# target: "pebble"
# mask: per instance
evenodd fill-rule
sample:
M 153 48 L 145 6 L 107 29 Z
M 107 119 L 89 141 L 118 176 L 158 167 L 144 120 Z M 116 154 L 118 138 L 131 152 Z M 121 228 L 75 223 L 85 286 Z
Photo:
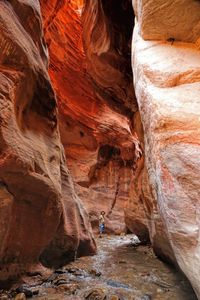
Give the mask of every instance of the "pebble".
M 65 284 L 67 284 L 69 281 L 67 277 L 68 276 L 61 274 L 63 275 L 59 274 L 61 275 L 55 276 L 57 277 L 53 279 L 52 283 L 57 286 Z
M 91 300 L 106 300 L 106 295 L 105 290 L 104 290 L 100 288 L 95 288 L 97 289 L 92 289 L 85 293 L 84 299 Z
M 66 271 L 62 269 L 58 269 L 53 272 L 56 274 L 62 274 L 66 273 Z
M 53 282 L 55 284 L 53 285 L 59 286 L 65 284 L 69 283 L 68 282 L 66 279 L 58 279 Z
M 124 260 L 122 260 L 118 261 L 119 264 L 123 264 L 128 263 Z
M 35 289 L 34 291 L 33 289 L 33 295 L 38 295 L 39 293 L 39 289 Z
M 67 272 L 76 276 L 80 276 L 83 275 L 84 271 L 83 273 L 83 270 L 76 268 L 66 268 L 66 270 Z
M 103 274 L 101 272 L 94 269 L 91 269 L 89 272 L 90 274 L 95 276 L 99 277 Z
M 33 295 L 33 291 L 28 287 L 24 285 L 22 285 L 16 289 L 17 294 L 18 293 L 25 294 L 26 297 L 32 297 Z
M 119 297 L 115 295 L 111 295 L 109 299 L 110 300 L 120 300 L 120 298 Z
M 27 299 L 25 294 L 24 293 L 20 293 L 15 296 L 15 300 L 26 300 Z
M 75 283 L 73 284 L 74 283 L 70 284 L 69 283 L 67 284 L 63 284 L 58 286 L 57 289 L 58 290 L 64 292 L 62 291 L 67 292 L 70 294 L 74 294 L 79 287 L 79 285 Z

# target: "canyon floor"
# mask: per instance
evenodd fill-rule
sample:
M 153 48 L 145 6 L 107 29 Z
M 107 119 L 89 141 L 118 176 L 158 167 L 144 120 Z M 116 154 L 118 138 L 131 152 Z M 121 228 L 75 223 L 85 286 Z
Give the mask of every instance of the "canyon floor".
M 30 293 L 39 294 L 33 296 L 34 299 L 47 300 L 83 299 L 96 300 L 148 300 L 152 299 L 159 300 L 197 300 L 188 282 L 181 273 L 160 261 L 153 253 L 151 247 L 142 245 L 136 246 L 134 242 L 134 235 L 118 236 L 112 236 L 104 235 L 101 239 L 97 238 L 98 251 L 97 255 L 79 258 L 76 261 L 69 264 L 63 268 L 55 271 L 46 281 L 38 285 L 32 286 L 21 286 L 21 292 Z M 18 294 L 16 299 L 24 300 L 23 294 Z M 1 297 L 0 295 L 0 299 L 7 299 Z

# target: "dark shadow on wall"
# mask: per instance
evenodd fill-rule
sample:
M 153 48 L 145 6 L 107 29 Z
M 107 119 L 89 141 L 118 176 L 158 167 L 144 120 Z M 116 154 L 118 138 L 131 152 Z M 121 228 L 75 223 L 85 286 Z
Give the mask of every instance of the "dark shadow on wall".
M 107 20 L 110 31 L 111 39 L 111 43 L 114 49 L 121 55 L 125 57 L 131 57 L 131 43 L 132 33 L 134 26 L 134 12 L 132 6 L 132 0 L 101 0 L 103 9 Z M 131 63 L 130 65 L 130 71 L 131 69 Z
M 88 64 L 88 73 L 91 78 L 92 84 L 97 95 L 111 107 L 115 111 L 127 116 L 128 118 L 132 118 L 133 114 L 138 110 L 133 85 L 133 79 L 131 63 L 131 48 L 132 34 L 134 26 L 134 21 L 135 17 L 131 0 L 86 0 L 82 15 L 83 27 L 83 42 Z

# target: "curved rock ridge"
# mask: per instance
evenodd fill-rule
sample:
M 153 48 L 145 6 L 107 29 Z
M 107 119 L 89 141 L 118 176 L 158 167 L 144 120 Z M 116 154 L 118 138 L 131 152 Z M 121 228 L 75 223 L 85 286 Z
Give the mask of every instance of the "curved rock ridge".
M 161 41 L 173 40 L 187 42 L 195 42 L 199 41 L 200 21 L 200 2 L 195 0 L 188 1 L 186 0 L 177 0 L 173 1 L 169 0 L 164 1 L 158 0 L 143 0 L 142 2 L 135 0 L 133 0 L 133 4 L 136 17 L 139 24 L 139 32 L 142 37 L 146 40 L 163 40 Z
M 41 1 L 41 5 L 44 22 L 44 30 L 50 56 L 50 66 L 49 71 L 58 99 L 59 121 L 62 142 L 64 146 L 68 165 L 76 185 L 76 190 L 86 206 L 95 228 L 98 223 L 98 215 L 101 210 L 105 210 L 107 217 L 107 229 L 116 232 L 125 231 L 124 214 L 124 208 L 129 198 L 130 183 L 134 175 L 135 163 L 140 152 L 140 147 L 137 135 L 131 129 L 131 123 L 129 118 L 137 108 L 133 89 L 130 62 L 130 43 L 132 30 L 124 37 L 125 27 L 119 28 L 121 41 L 115 50 L 113 46 L 114 42 L 112 39 L 116 38 L 116 33 L 110 32 L 106 22 L 106 18 L 102 19 L 107 29 L 106 35 L 108 39 L 112 40 L 112 48 L 105 55 L 105 59 L 101 56 L 98 65 L 95 56 L 90 57 L 88 53 L 92 53 L 93 49 L 92 41 L 96 39 L 95 34 L 91 39 L 91 44 L 87 44 L 89 31 L 96 23 L 95 14 L 90 14 L 94 4 L 97 8 L 97 1 L 86 3 L 82 17 L 81 5 L 77 7 L 76 2 Z M 98 78 L 94 76 L 90 66 L 96 66 L 105 71 L 98 74 Z M 101 34 L 97 43 L 102 44 Z M 126 45 L 129 38 L 129 46 Z M 101 85 L 101 79 L 105 84 Z
M 147 214 L 152 244 L 158 255 L 167 257 L 179 265 L 190 281 L 199 299 L 200 299 L 200 275 L 199 217 L 200 219 L 198 193 L 200 188 L 199 179 L 199 172 L 200 162 L 199 158 L 200 144 L 200 90 L 199 86 L 200 76 L 200 52 L 196 43 L 187 43 L 184 41 L 195 41 L 199 39 L 199 30 L 196 31 L 200 23 L 199 7 L 200 3 L 196 1 L 172 1 L 144 1 L 141 6 L 139 1 L 134 1 L 138 21 L 135 25 L 132 45 L 133 49 L 132 65 L 133 69 L 135 90 L 144 130 L 145 160 L 146 170 L 143 174 L 142 190 L 145 197 L 145 210 Z M 169 32 L 175 40 L 166 41 Z M 149 41 L 142 39 L 160 39 L 161 41 Z M 180 11 L 184 12 L 180 20 L 178 16 Z M 178 35 L 172 35 L 171 30 Z M 153 27 L 155 34 L 151 34 Z
M 43 40 L 39 1 L 12 0 L 0 2 L 0 81 L 0 242 L 0 281 L 5 281 L 10 278 L 39 267 L 40 262 L 44 265 L 50 267 L 57 267 L 74 258 L 75 255 L 94 253 L 96 247 L 93 238 L 87 214 L 75 192 L 66 164 L 63 148 L 61 144 L 57 123 L 57 107 L 56 100 L 47 70 L 48 59 L 46 47 Z
M 147 224 L 147 213 L 145 210 L 145 206 L 144 204 L 145 200 L 145 196 L 142 189 L 143 184 L 144 162 L 145 162 L 144 157 L 144 136 L 143 127 L 139 111 L 137 111 L 133 117 L 132 124 L 132 128 L 137 136 L 139 141 L 139 150 L 136 161 L 135 166 L 134 174 L 131 181 L 130 189 L 129 198 L 126 204 L 125 211 L 125 221 L 126 225 L 130 232 L 132 232 L 137 235 L 142 242 L 149 242 L 149 230 Z

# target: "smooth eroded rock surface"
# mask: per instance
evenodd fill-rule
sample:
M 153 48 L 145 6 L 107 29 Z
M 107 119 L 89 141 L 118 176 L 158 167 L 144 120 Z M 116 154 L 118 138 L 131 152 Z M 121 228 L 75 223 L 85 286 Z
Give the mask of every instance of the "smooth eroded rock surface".
M 199 158 L 200 144 L 200 90 L 199 86 L 200 76 L 200 52 L 197 46 L 191 43 L 164 41 L 144 41 L 139 34 L 148 39 L 154 38 L 144 24 L 150 22 L 152 17 L 148 10 L 148 4 L 140 6 L 140 11 L 143 11 L 143 16 L 138 17 L 140 23 L 135 25 L 133 40 L 133 68 L 135 89 L 144 129 L 146 176 L 144 176 L 143 188 L 147 200 L 145 204 L 148 215 L 151 240 L 155 250 L 160 255 L 170 257 L 173 261 L 175 260 L 191 282 L 199 298 L 200 296 L 200 279 L 199 274 L 200 270 L 199 239 L 199 199 L 198 195 L 199 187 L 199 172 L 200 162 Z M 199 38 L 196 32 L 195 38 L 189 38 L 190 34 L 194 33 L 196 27 L 191 31 L 193 17 L 200 21 L 200 17 L 197 18 L 199 10 L 192 14 L 188 8 L 186 21 L 182 31 L 181 41 L 193 41 Z M 157 8 L 157 16 L 154 23 L 155 30 L 159 31 L 163 29 L 160 23 L 155 24 L 157 18 L 162 19 L 163 24 L 170 21 L 170 25 L 165 27 L 165 33 L 171 28 L 172 24 L 169 19 L 166 1 L 159 1 L 160 5 Z M 185 11 L 184 1 L 175 1 L 170 5 L 176 9 L 181 8 Z M 197 1 L 186 2 L 192 9 L 200 5 Z M 174 24 L 174 30 L 179 34 L 179 26 Z M 139 5 L 139 1 L 135 1 L 135 6 Z M 144 179 L 148 177 L 148 186 Z M 175 20 L 180 21 L 177 16 Z M 163 39 L 162 34 L 159 38 Z
M 138 0 L 133 0 L 133 4 L 135 12 L 139 25 L 139 32 L 145 40 L 175 40 L 187 42 L 195 42 L 199 41 L 200 19 L 200 2 L 195 0 L 188 1 L 186 0 L 173 0 L 175 1 L 168 0 L 164 1 L 160 0 L 143 0 L 142 3 Z
M 21 272 L 26 271 L 41 262 L 46 266 L 58 266 L 73 258 L 75 254 L 87 254 L 95 251 L 95 245 L 86 213 L 74 191 L 73 185 L 67 168 L 63 148 L 61 144 L 57 123 L 57 106 L 55 97 L 47 71 L 48 60 L 46 47 L 43 40 L 39 1 L 12 1 L 0 1 L 0 4 L 0 90 L 0 242 L 0 281 L 4 281 L 13 276 L 17 276 Z

